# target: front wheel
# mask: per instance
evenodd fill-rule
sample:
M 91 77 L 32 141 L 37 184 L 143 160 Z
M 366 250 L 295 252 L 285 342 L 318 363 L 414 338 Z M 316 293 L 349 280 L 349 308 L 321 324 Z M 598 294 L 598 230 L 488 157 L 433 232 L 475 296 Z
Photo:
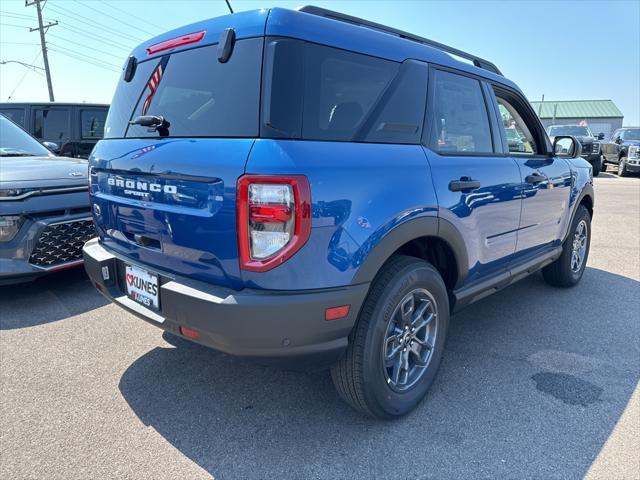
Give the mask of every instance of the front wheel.
M 435 268 L 423 260 L 405 256 L 394 256 L 388 261 L 374 281 L 349 339 L 349 345 L 344 356 L 331 370 L 332 379 L 341 398 L 357 410 L 370 416 L 381 419 L 395 418 L 410 412 L 423 399 L 435 377 L 443 354 L 449 319 L 449 305 L 447 291 L 441 276 Z
M 592 164 L 592 173 L 593 177 L 597 177 L 603 169 L 603 162 L 601 157 L 597 157 L 599 158 Z
M 571 287 L 577 284 L 581 279 L 585 270 L 589 252 L 591 231 L 591 217 L 588 211 L 584 205 L 579 205 L 572 223 L 570 233 L 564 243 L 562 253 L 560 257 L 548 266 L 544 267 L 542 271 L 545 281 L 551 285 L 559 287 Z
M 628 172 L 626 168 L 626 165 L 627 157 L 621 157 L 619 162 L 618 165 L 618 176 L 623 177 L 624 177 L 628 176 Z

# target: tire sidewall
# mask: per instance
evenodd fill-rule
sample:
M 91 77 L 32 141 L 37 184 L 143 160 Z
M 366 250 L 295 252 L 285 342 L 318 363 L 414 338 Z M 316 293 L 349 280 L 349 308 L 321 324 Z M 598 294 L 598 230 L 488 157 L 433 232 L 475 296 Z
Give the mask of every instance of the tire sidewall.
M 446 289 L 438 272 L 425 262 L 417 261 L 398 272 L 386 286 L 376 303 L 366 336 L 362 370 L 365 395 L 370 401 L 366 403 L 382 410 L 374 413 L 382 417 L 393 417 L 403 415 L 413 409 L 424 397 L 435 377 L 443 354 L 449 320 L 449 304 Z M 436 301 L 437 313 L 437 335 L 433 353 L 427 370 L 417 384 L 405 392 L 396 392 L 386 384 L 382 363 L 382 348 L 389 320 L 395 308 L 405 295 L 416 288 L 424 288 L 430 292 Z
M 587 263 L 590 251 L 591 239 L 591 218 L 589 213 L 585 207 L 580 206 L 577 212 L 573 222 L 570 235 L 567 240 L 566 268 L 574 284 L 578 283 L 582 277 L 586 268 Z M 571 258 L 573 242 L 577 227 L 582 220 L 585 220 L 587 228 L 587 246 L 584 259 L 580 269 L 578 272 L 574 272 L 571 268 Z
M 626 174 L 626 157 L 621 157 L 621 158 L 618 165 L 618 175 L 622 177 L 623 176 Z

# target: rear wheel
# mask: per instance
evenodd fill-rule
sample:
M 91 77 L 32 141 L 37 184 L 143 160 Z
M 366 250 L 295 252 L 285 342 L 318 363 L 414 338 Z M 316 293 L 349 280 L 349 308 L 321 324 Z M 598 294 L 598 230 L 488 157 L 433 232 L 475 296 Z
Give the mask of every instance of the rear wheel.
M 382 419 L 394 418 L 408 413 L 424 398 L 437 372 L 444 348 L 449 319 L 449 303 L 445 285 L 438 271 L 427 262 L 412 257 L 394 256 L 383 268 L 374 281 L 349 340 L 349 345 L 344 356 L 331 370 L 332 379 L 341 398 L 356 409 L 370 416 Z
M 619 162 L 618 165 L 618 176 L 623 177 L 624 177 L 628 176 L 628 172 L 626 168 L 626 165 L 627 157 L 621 157 Z
M 590 245 L 591 225 L 591 218 L 589 212 L 584 205 L 579 205 L 574 218 L 568 238 L 565 240 L 561 256 L 556 261 L 541 270 L 545 281 L 551 285 L 561 287 L 571 287 L 577 284 L 580 280 L 585 270 L 589 252 Z

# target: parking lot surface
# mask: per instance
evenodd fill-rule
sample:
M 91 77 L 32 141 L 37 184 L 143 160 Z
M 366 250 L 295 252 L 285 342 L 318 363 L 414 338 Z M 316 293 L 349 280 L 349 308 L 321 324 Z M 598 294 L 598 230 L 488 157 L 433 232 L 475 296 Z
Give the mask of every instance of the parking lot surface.
M 442 368 L 426 400 L 408 417 L 389 423 L 364 418 L 339 400 L 327 372 L 293 373 L 255 365 L 172 337 L 107 303 L 91 286 L 82 271 L 66 272 L 29 284 L 0 288 L 0 479 L 148 478 L 152 479 L 377 478 L 381 479 L 438 478 L 640 478 L 640 212 L 640 180 L 604 173 L 596 179 L 596 209 L 588 268 L 579 287 L 565 291 L 547 286 L 538 274 L 478 303 L 453 317 Z

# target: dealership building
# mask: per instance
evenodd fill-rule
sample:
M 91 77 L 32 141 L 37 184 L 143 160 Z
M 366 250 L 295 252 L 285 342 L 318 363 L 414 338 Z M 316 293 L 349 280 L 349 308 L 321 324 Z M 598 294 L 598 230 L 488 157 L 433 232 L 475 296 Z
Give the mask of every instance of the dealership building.
M 576 100 L 574 101 L 537 101 L 531 102 L 531 104 L 541 120 L 545 128 L 551 125 L 587 125 L 594 134 L 604 133 L 607 138 L 617 129 L 622 127 L 623 121 L 623 114 L 614 103 L 612 100 Z

